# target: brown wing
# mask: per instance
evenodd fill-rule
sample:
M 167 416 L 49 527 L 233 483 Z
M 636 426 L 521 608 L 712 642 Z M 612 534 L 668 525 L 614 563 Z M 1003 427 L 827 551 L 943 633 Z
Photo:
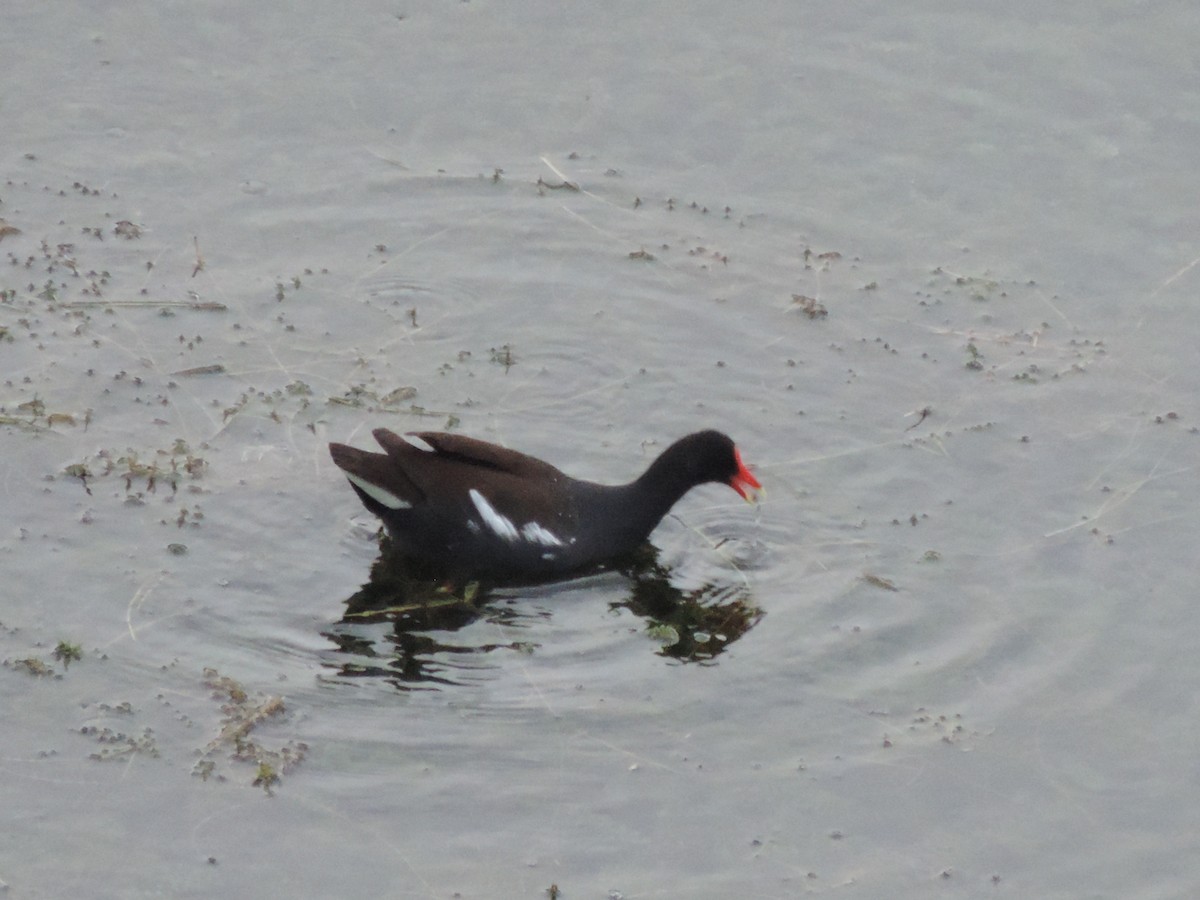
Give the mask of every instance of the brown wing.
M 548 463 L 525 454 L 466 436 L 439 432 L 413 432 L 412 435 L 424 441 L 432 447 L 440 457 L 470 465 L 476 465 L 503 472 L 522 479 L 544 480 L 553 482 L 564 477 L 562 472 Z M 415 449 L 400 437 L 389 431 L 380 428 L 374 434 L 379 443 L 391 454 L 395 445 L 400 444 L 410 452 Z M 427 452 L 416 449 L 418 453 Z

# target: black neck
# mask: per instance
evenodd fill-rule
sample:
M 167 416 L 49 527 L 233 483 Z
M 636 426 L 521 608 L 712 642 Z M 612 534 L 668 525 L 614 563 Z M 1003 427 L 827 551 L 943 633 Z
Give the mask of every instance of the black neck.
M 706 480 L 698 476 L 695 467 L 689 464 L 686 438 L 665 449 L 638 479 L 617 489 L 628 496 L 629 522 L 647 535 L 683 496 L 694 487 Z

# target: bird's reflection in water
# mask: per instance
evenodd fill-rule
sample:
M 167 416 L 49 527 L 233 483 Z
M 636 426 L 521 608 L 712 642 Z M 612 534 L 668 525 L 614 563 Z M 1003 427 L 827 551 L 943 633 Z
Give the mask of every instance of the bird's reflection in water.
M 613 609 L 625 608 L 646 621 L 648 629 L 660 644 L 659 655 L 686 662 L 710 662 L 755 625 L 763 615 L 762 610 L 755 605 L 745 584 L 716 584 L 709 582 L 691 590 L 681 590 L 671 583 L 669 569 L 659 561 L 657 548 L 648 543 L 633 554 L 625 571 L 633 581 L 628 598 L 609 604 Z
M 324 635 L 333 642 L 335 657 L 328 662 L 338 678 L 382 678 L 401 690 L 422 690 L 479 681 L 491 667 L 483 658 L 497 650 L 533 653 L 537 645 L 519 640 L 496 643 L 473 642 L 470 626 L 478 621 L 517 630 L 551 613 L 530 607 L 510 592 L 497 597 L 489 585 L 448 585 L 397 551 L 385 533 L 368 583 L 346 600 L 346 610 L 340 623 Z M 625 609 L 644 620 L 657 653 L 672 660 L 710 664 L 763 617 L 744 584 L 706 584 L 687 591 L 672 585 L 670 569 L 659 561 L 657 549 L 648 543 L 634 553 L 601 569 L 620 571 L 631 580 L 628 596 L 609 605 L 615 610 Z M 389 626 L 382 634 L 376 626 Z

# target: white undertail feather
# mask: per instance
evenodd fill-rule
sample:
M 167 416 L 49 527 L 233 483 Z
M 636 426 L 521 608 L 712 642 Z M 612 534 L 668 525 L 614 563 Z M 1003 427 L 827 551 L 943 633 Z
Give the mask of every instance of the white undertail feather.
M 422 451 L 430 453 L 435 452 L 435 448 L 422 438 L 415 434 L 404 434 L 402 436 L 405 441 L 413 447 Z
M 375 484 L 346 471 L 347 478 L 364 493 L 387 508 L 395 510 L 410 509 L 413 505 L 408 502 Z

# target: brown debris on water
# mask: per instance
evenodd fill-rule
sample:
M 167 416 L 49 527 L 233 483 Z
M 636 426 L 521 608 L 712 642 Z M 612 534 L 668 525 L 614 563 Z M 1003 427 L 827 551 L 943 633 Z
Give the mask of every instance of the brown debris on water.
M 212 690 L 214 699 L 223 700 L 221 708 L 223 716 L 220 733 L 205 748 L 202 759 L 192 771 L 205 781 L 214 772 L 216 762 L 211 758 L 221 751 L 230 751 L 230 760 L 252 763 L 256 768 L 252 785 L 261 788 L 270 796 L 281 781 L 281 775 L 289 772 L 304 759 L 308 749 L 306 743 L 289 741 L 277 749 L 266 748 L 254 733 L 264 723 L 281 718 L 286 709 L 283 698 L 278 696 L 252 697 L 242 684 L 212 668 L 205 668 L 203 684 Z

